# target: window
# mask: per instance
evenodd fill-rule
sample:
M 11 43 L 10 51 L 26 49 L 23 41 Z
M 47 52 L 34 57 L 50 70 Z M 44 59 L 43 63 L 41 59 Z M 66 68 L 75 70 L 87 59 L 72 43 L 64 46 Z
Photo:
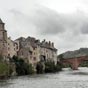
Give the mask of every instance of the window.
M 48 52 L 48 50 L 45 51 Z
M 21 52 L 21 55 L 23 55 L 23 52 Z
M 34 50 L 37 48 L 33 47 Z
M 36 61 L 36 57 L 34 57 L 33 60 Z
M 3 38 L 5 41 L 5 36 L 3 31 Z
M 16 49 L 18 49 L 18 46 L 16 46 Z
M 29 54 L 32 55 L 32 51 L 29 51 Z
M 36 54 L 34 51 L 34 56 Z
M 15 46 L 15 42 L 13 45 Z
M 9 46 L 8 49 L 9 50 L 10 50 Z
M 10 57 L 10 54 L 8 54 L 8 57 Z
M 4 42 L 3 45 L 4 46 L 5 46 Z
M 47 53 L 47 57 L 48 59 L 48 55 Z
M 30 59 L 32 59 L 32 56 L 30 56 Z

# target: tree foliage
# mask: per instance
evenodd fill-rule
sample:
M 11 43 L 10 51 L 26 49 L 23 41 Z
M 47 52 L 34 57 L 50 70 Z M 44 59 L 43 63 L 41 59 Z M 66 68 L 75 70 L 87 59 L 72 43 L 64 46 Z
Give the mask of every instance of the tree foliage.
M 62 67 L 60 63 L 59 63 L 55 65 L 55 63 L 51 61 L 47 61 L 49 62 L 45 62 L 45 72 L 48 73 L 57 72 L 62 70 Z
M 44 73 L 44 68 L 43 70 L 44 66 L 42 62 L 38 62 L 36 67 L 37 73 L 37 74 L 41 74 Z
M 8 64 L 4 62 L 0 62 L 0 76 L 8 76 L 9 74 L 9 65 Z
M 33 74 L 34 72 L 33 66 L 31 64 L 27 63 L 24 63 L 26 62 L 22 59 L 17 57 L 18 56 L 13 56 L 12 60 L 13 60 L 16 66 L 16 71 L 18 75 L 24 75 Z

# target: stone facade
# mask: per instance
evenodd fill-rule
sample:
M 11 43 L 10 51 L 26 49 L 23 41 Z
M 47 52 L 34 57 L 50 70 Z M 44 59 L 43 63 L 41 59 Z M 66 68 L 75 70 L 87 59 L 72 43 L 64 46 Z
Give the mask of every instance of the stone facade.
M 4 57 L 4 59 L 8 58 L 9 57 L 13 57 L 13 55 L 17 55 L 17 53 L 19 50 L 19 43 L 16 41 L 12 41 L 10 37 L 8 39 L 7 35 L 7 31 L 5 29 L 4 25 L 5 25 L 0 18 L 0 55 Z
M 22 58 L 25 58 L 26 62 L 33 63 L 31 64 L 36 65 L 37 62 L 42 61 L 46 61 L 50 60 L 56 62 L 57 62 L 57 50 L 54 46 L 54 43 L 49 42 L 51 41 L 47 42 L 45 40 L 41 42 L 39 41 L 41 40 L 38 40 L 32 37 L 24 38 L 22 37 L 18 39 L 15 41 L 19 41 L 20 44 L 18 45 L 20 45 L 18 53 L 18 56 Z
M 43 60 L 47 61 L 50 60 L 56 62 L 57 62 L 57 50 L 54 46 L 54 43 L 49 42 L 51 41 L 47 42 L 46 40 L 43 40 L 40 44 L 40 57 L 41 55 L 40 59 Z
M 41 43 L 40 40 L 38 40 L 32 37 L 25 38 L 21 37 L 15 40 L 16 41 L 11 40 L 10 36 L 8 39 L 7 34 L 7 32 L 4 28 L 4 24 L 0 18 L 0 55 L 1 55 L 8 58 L 9 56 L 9 58 L 14 56 L 14 55 L 24 59 L 25 62 L 33 64 L 35 66 L 37 62 L 42 61 L 46 61 L 50 60 L 56 62 L 57 62 L 57 50 L 54 46 L 54 43 L 49 42 L 51 41 L 47 42 L 46 40 L 43 40 Z
M 17 56 L 17 52 L 19 51 L 19 42 L 15 41 L 12 41 L 10 37 L 7 39 L 7 45 L 8 57 L 11 57 L 11 59 L 14 55 Z
M 8 52 L 7 49 L 7 31 L 5 29 L 4 24 L 0 18 L 0 56 L 1 54 L 4 58 L 5 59 L 6 58 L 8 54 L 6 53 Z

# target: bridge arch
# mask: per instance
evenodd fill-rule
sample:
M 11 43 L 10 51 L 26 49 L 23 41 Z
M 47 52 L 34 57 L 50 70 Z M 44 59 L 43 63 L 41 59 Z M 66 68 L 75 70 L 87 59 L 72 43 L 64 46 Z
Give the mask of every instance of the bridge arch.
M 71 64 L 70 65 L 73 70 L 78 70 L 78 68 L 82 62 L 83 64 L 84 61 L 88 61 L 88 56 L 82 56 L 80 57 L 70 58 L 66 59 L 62 59 L 61 62 L 63 65 L 67 64 Z

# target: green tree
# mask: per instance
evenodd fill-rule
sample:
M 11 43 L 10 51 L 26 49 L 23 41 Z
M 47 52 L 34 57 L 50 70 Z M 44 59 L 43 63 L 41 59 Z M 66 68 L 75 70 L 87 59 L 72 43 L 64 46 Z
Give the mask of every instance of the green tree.
M 47 61 L 46 63 L 45 61 L 45 73 L 52 73 L 57 72 L 62 70 L 62 64 L 58 62 L 56 65 L 55 63 L 51 61 Z
M 58 61 L 55 67 L 56 72 L 59 71 L 61 71 L 63 67 L 63 65 L 59 62 Z
M 44 68 L 43 70 L 44 66 L 42 62 L 38 62 L 36 67 L 37 73 L 37 74 L 41 74 L 44 73 Z
M 26 62 L 21 58 L 16 57 L 18 56 L 13 56 L 12 61 L 15 63 L 16 67 L 16 71 L 18 75 L 24 75 L 33 74 L 34 73 L 34 69 L 32 65 L 28 63 L 24 63 Z
M 46 63 L 45 61 L 45 73 L 50 73 L 55 72 L 55 63 L 51 61 L 47 61 Z

